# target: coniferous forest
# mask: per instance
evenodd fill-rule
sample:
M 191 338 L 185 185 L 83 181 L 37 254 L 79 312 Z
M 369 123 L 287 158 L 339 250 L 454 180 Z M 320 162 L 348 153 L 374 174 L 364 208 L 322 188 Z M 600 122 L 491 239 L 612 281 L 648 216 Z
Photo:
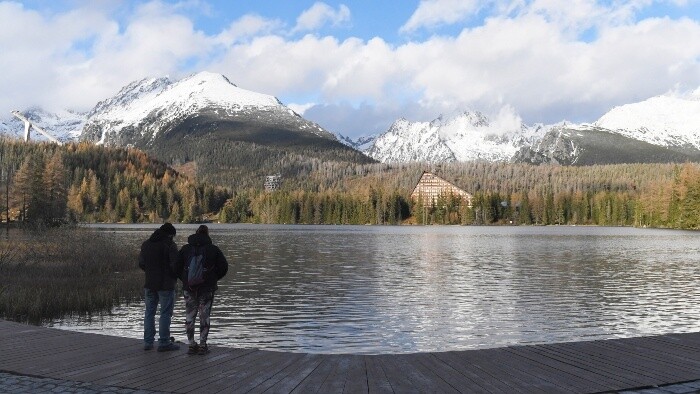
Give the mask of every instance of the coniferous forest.
M 536 165 L 480 162 L 440 164 L 363 164 L 300 158 L 295 174 L 283 177 L 281 189 L 270 193 L 263 190 L 264 178 L 256 170 L 238 172 L 236 185 L 250 185 L 244 188 L 200 182 L 193 175 L 185 176 L 137 149 L 113 148 L 83 143 L 59 145 L 2 139 L 0 143 L 0 218 L 4 220 L 54 223 L 69 222 L 188 222 L 207 221 L 258 223 L 331 224 L 590 225 L 685 228 L 700 229 L 700 166 L 696 163 L 670 164 L 630 164 L 579 166 Z M 430 171 L 474 195 L 471 206 L 451 196 L 443 196 L 428 207 L 412 201 L 410 195 L 424 170 Z

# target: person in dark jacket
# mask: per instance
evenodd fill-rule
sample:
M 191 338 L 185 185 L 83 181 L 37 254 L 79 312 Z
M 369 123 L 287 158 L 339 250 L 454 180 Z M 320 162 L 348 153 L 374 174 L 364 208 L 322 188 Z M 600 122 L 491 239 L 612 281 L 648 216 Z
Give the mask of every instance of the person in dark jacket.
M 166 223 L 159 228 L 142 244 L 139 259 L 139 266 L 145 273 L 145 283 L 144 350 L 153 350 L 155 333 L 155 318 L 156 308 L 160 303 L 159 334 L 158 352 L 179 350 L 179 346 L 173 342 L 170 336 L 170 328 L 175 299 L 175 287 L 177 279 L 176 271 L 174 270 L 178 255 L 177 247 L 173 239 L 176 234 L 176 230 L 172 224 Z
M 213 244 L 206 225 L 200 225 L 196 232 L 188 237 L 188 244 L 183 246 L 179 253 L 177 269 L 183 284 L 183 290 L 186 307 L 186 331 L 189 344 L 188 354 L 204 354 L 208 353 L 207 340 L 210 327 L 210 315 L 218 280 L 224 277 L 228 270 L 228 262 L 219 248 Z M 203 255 L 203 282 L 195 285 L 188 282 L 189 262 L 196 255 Z M 199 344 L 194 340 L 195 323 L 198 313 L 200 322 Z

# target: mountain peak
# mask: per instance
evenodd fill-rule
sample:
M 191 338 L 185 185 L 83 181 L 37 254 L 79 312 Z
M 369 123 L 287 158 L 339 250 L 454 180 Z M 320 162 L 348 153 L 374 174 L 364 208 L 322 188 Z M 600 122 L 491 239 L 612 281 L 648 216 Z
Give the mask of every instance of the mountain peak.
M 667 146 L 679 145 L 687 143 L 700 149 L 700 101 L 691 97 L 680 97 L 674 94 L 653 97 L 637 103 L 623 105 L 615 107 L 593 124 L 596 126 L 612 130 L 620 134 L 658 145 Z
M 192 74 L 191 74 L 180 81 L 181 82 L 189 81 L 200 84 L 203 83 L 219 83 L 223 82 L 232 86 L 236 87 L 238 86 L 230 81 L 227 77 L 222 74 L 207 71 L 204 71 Z

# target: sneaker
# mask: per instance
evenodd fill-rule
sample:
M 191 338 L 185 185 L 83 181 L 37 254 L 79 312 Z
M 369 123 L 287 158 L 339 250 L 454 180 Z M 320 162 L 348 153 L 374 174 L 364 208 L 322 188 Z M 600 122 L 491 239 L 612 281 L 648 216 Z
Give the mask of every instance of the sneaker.
M 145 343 L 143 349 L 145 350 L 143 351 L 148 351 L 153 349 L 154 347 L 153 343 Z
M 199 349 L 199 345 L 196 343 L 189 345 L 187 354 L 191 355 L 198 354 Z
M 209 352 L 207 344 L 202 344 L 204 345 L 199 345 L 198 350 L 198 355 L 204 355 L 208 353 Z
M 177 344 L 170 342 L 172 343 L 170 343 L 166 345 L 159 345 L 157 351 L 159 352 L 172 351 L 176 351 L 180 349 L 180 346 Z

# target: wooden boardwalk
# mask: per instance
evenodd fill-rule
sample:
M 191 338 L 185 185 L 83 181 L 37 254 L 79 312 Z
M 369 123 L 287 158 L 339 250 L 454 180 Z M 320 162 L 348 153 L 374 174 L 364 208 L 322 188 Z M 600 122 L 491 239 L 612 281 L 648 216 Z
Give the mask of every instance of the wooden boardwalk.
M 511 393 L 581 393 L 604 392 L 700 380 L 700 333 L 675 334 L 638 338 L 512 347 L 478 350 L 397 355 L 320 355 L 215 347 L 206 356 L 187 356 L 185 345 L 177 352 L 143 351 L 141 340 L 73 332 L 26 325 L 0 320 L 0 370 L 18 374 L 94 383 L 101 385 L 167 392 L 214 392 L 333 393 L 388 392 L 401 393 L 422 392 Z

